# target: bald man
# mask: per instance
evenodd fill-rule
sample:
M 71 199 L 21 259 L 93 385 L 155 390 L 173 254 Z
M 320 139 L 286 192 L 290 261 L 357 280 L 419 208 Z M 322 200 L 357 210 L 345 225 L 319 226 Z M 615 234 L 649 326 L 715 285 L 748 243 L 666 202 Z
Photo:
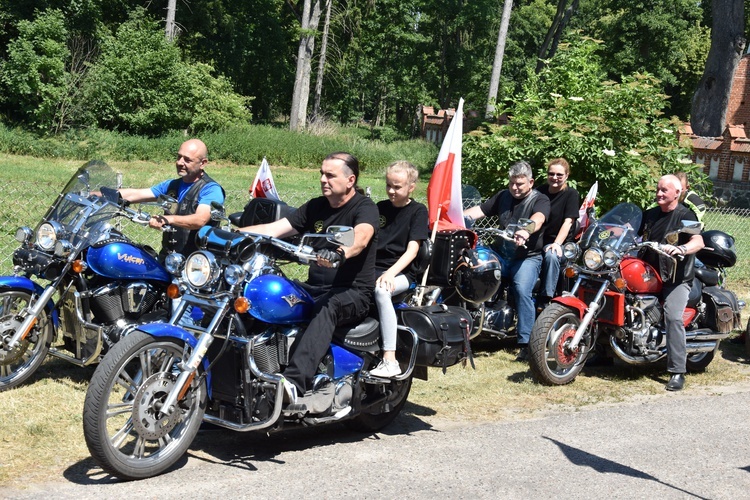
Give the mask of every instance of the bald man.
M 645 252 L 644 259 L 660 271 L 663 282 L 662 295 L 664 299 L 664 316 L 667 340 L 667 368 L 670 378 L 665 388 L 670 391 L 679 391 L 684 387 L 686 367 L 686 344 L 683 317 L 694 275 L 695 253 L 704 247 L 702 235 L 680 234 L 677 240 L 667 241 L 667 235 L 680 228 L 682 220 L 698 221 L 696 214 L 680 202 L 682 187 L 680 180 L 674 175 L 665 175 L 658 181 L 656 197 L 657 206 L 645 211 L 639 234 L 643 236 L 643 241 L 653 241 L 663 244 L 664 251 L 672 256 L 683 255 L 684 259 L 678 260 L 673 274 L 671 260 L 653 252 Z
M 123 198 L 133 203 L 157 200 L 160 195 L 168 195 L 178 200 L 179 204 L 174 214 L 156 215 L 149 221 L 149 226 L 160 230 L 165 224 L 177 230 L 174 232 L 164 232 L 160 256 L 162 260 L 171 251 L 188 254 L 195 250 L 195 235 L 198 229 L 210 223 L 211 202 L 224 203 L 225 193 L 222 187 L 203 170 L 208 162 L 207 146 L 199 139 L 191 139 L 182 143 L 178 151 L 176 165 L 177 179 L 164 181 L 150 188 L 132 189 L 121 189 L 120 193 Z

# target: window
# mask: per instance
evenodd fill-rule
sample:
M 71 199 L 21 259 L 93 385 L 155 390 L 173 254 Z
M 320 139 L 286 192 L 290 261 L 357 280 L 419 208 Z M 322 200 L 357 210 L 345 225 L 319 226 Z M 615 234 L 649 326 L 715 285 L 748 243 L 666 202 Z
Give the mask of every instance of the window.
M 742 182 L 743 178 L 744 166 L 744 158 L 736 158 L 734 162 L 733 175 L 732 180 L 736 182 Z
M 710 159 L 709 175 L 709 178 L 713 180 L 717 180 L 718 178 L 719 164 L 719 156 L 715 156 Z

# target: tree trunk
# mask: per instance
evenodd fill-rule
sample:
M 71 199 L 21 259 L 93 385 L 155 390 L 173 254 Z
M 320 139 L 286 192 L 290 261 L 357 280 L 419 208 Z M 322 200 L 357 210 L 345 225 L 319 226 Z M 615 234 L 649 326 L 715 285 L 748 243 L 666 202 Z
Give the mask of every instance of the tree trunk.
M 316 121 L 319 116 L 320 110 L 320 103 L 322 91 L 327 49 L 328 38 L 332 4 L 332 0 L 326 0 L 326 13 L 323 30 L 318 68 L 316 79 L 313 110 L 312 117 L 312 121 Z
M 175 22 L 176 4 L 176 0 L 168 0 L 167 14 L 166 21 L 165 36 L 168 41 L 172 41 L 174 39 L 175 31 Z
M 712 17 L 711 44 L 704 72 L 692 100 L 691 123 L 693 133 L 699 136 L 717 137 L 722 135 L 726 125 L 726 115 L 734 73 L 744 50 L 746 42 L 744 35 L 744 0 L 712 0 Z
M 307 118 L 307 107 L 309 99 L 312 55 L 314 51 L 315 38 L 321 13 L 320 0 L 305 0 L 301 22 L 301 36 L 299 45 L 295 79 L 290 116 L 290 130 L 299 131 L 305 129 Z
M 557 11 L 543 43 L 538 52 L 538 59 L 536 69 L 537 74 L 542 69 L 545 60 L 551 59 L 554 55 L 558 46 L 560 38 L 572 16 L 578 8 L 579 0 L 573 0 L 569 6 L 567 0 L 558 0 Z
M 498 36 L 490 83 L 488 98 L 485 115 L 488 119 L 494 117 L 500 78 L 508 29 L 512 6 L 512 0 L 504 0 L 504 5 L 501 18 L 501 23 Z

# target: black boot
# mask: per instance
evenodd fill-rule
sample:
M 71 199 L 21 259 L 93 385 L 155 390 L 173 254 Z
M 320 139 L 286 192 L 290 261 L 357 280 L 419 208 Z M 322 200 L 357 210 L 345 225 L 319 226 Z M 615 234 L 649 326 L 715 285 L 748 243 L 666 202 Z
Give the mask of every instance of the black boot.
M 681 373 L 672 374 L 667 384 L 666 385 L 665 389 L 669 391 L 679 391 L 683 389 L 685 381 L 685 376 Z

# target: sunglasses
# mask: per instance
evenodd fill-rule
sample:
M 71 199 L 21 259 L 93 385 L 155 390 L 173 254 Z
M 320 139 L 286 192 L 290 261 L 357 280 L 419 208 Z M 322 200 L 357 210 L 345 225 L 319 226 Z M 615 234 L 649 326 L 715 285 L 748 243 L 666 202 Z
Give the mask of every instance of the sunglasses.
M 546 174 L 550 177 L 564 177 L 565 175 L 565 173 L 557 173 L 549 172 Z

